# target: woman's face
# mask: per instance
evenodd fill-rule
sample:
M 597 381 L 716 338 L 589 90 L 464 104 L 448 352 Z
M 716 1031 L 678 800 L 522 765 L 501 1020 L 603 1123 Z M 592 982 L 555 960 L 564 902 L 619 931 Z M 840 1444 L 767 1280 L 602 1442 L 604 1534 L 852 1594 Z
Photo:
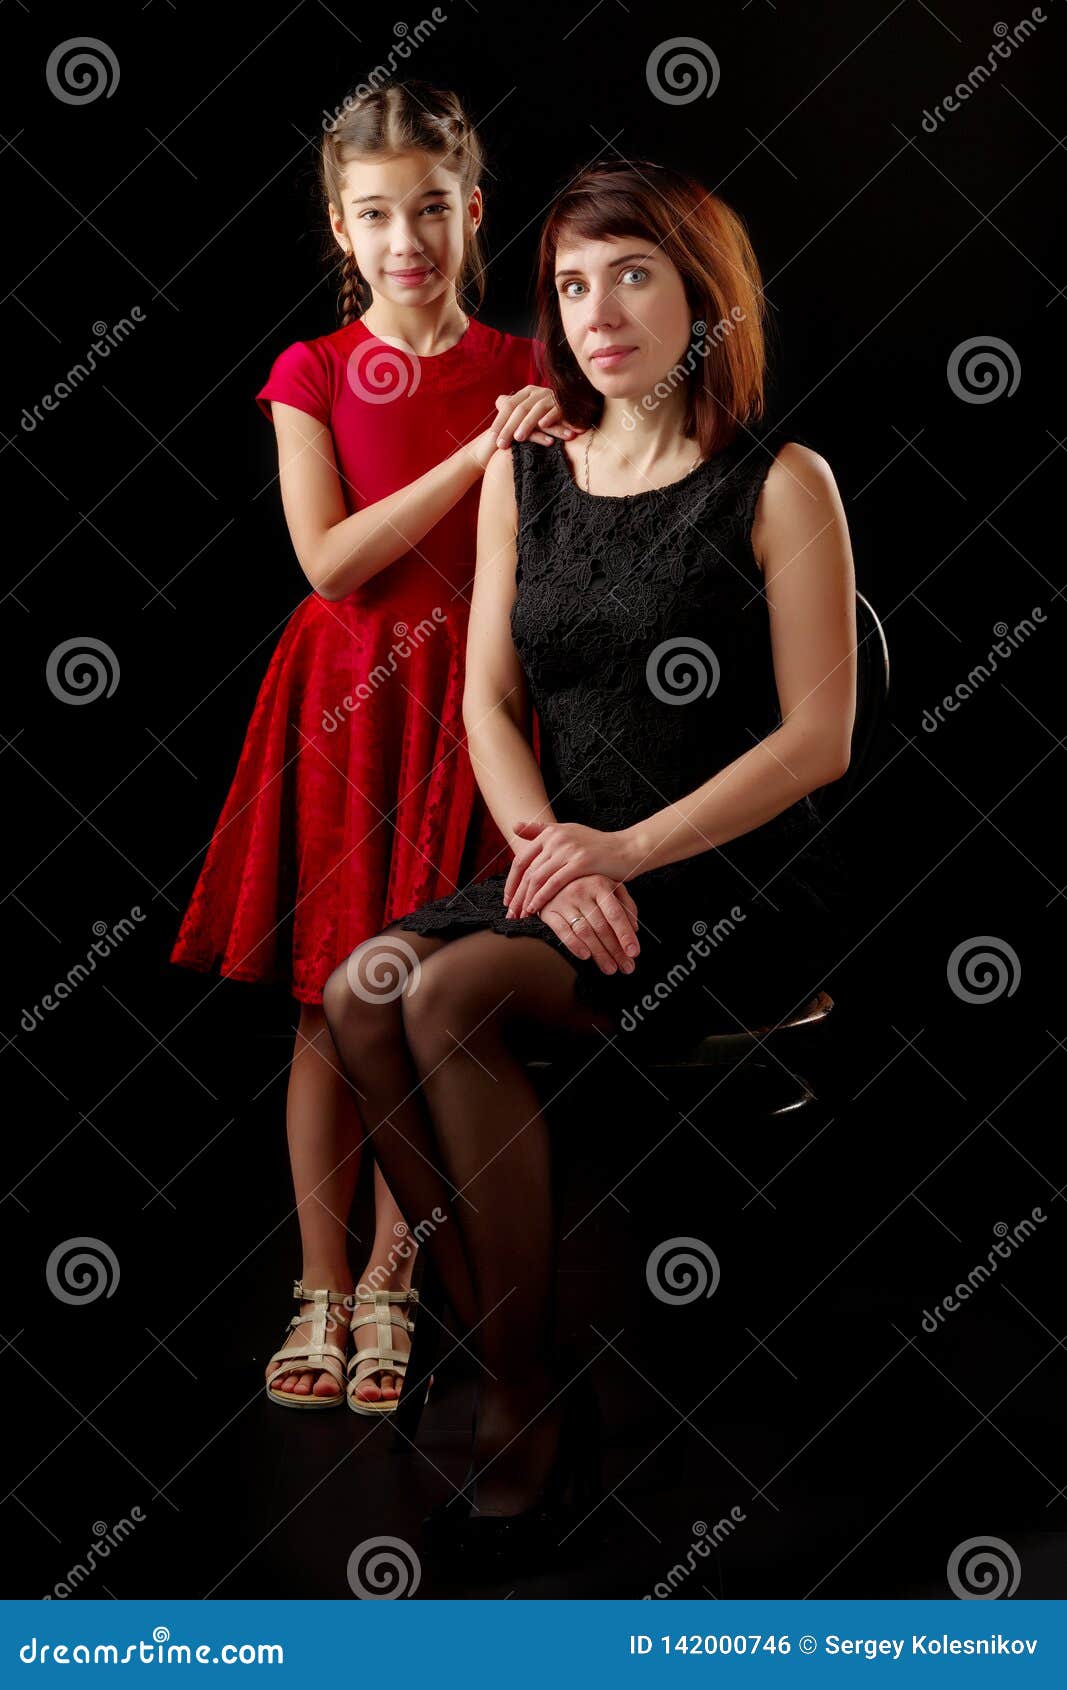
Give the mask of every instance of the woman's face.
M 355 161 L 346 166 L 341 208 L 330 206 L 331 223 L 340 246 L 350 246 L 360 271 L 375 292 L 398 304 L 425 304 L 443 294 L 457 279 L 463 262 L 466 226 L 477 227 L 483 211 L 480 188 L 464 199 L 459 178 L 431 154 L 413 151 L 390 159 Z
M 679 270 L 652 240 L 631 235 L 559 244 L 556 255 L 555 280 L 563 328 L 575 360 L 592 385 L 606 397 L 625 399 L 642 397 L 681 362 L 692 335 L 692 314 Z

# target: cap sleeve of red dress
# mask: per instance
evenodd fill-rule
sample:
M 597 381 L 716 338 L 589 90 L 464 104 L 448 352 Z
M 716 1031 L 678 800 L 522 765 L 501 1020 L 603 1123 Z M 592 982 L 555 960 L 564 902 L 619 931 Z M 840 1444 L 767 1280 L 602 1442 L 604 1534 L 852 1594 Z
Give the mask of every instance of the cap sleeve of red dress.
M 272 419 L 271 400 L 277 400 L 310 414 L 326 426 L 330 426 L 331 400 L 327 366 L 321 353 L 313 342 L 297 341 L 281 352 L 275 360 L 267 381 L 254 398 L 268 419 Z

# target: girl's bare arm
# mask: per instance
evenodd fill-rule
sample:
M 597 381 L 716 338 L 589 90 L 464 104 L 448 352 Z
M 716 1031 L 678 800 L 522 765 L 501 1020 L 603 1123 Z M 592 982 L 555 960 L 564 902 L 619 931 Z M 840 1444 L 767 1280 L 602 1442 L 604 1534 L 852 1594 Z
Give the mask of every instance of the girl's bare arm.
M 271 402 L 279 453 L 279 478 L 284 511 L 297 558 L 312 587 L 325 599 L 340 599 L 412 549 L 481 476 L 489 458 L 495 451 L 496 425 L 461 447 L 406 487 L 348 515 L 330 429 L 309 414 L 279 401 Z

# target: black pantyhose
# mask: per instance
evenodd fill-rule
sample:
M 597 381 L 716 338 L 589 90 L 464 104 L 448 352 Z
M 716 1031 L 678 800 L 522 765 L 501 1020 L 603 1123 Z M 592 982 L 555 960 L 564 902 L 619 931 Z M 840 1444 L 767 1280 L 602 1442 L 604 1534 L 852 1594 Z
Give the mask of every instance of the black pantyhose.
M 355 1085 L 372 1147 L 406 1220 L 426 1248 L 449 1301 L 481 1365 L 475 1467 L 489 1466 L 474 1492 L 478 1512 L 514 1514 L 534 1501 L 558 1444 L 559 1406 L 547 1407 L 558 1390 L 552 1344 L 554 1257 L 549 1131 L 519 1049 L 533 1026 L 542 1040 L 610 1031 L 610 1023 L 575 999 L 575 970 L 552 947 L 533 937 L 508 937 L 484 929 L 449 941 L 395 928 L 360 946 L 328 979 L 323 1004 L 338 1054 Z

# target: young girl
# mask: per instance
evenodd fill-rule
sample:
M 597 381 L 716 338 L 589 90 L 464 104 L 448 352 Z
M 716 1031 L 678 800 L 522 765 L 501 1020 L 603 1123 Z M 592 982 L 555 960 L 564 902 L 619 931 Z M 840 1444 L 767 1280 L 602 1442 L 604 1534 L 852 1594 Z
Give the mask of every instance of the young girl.
M 591 1307 L 586 1352 L 563 1363 L 555 1339 L 551 1146 L 541 1101 L 522 1057 L 532 1028 L 540 1050 L 557 1038 L 588 1040 L 583 1067 L 617 1050 L 630 1066 L 662 1049 L 690 1050 L 716 1015 L 745 1028 L 780 1019 L 812 995 L 837 957 L 835 866 L 810 795 L 841 776 L 849 761 L 856 692 L 855 580 L 844 510 L 829 465 L 782 428 L 764 423 L 763 301 L 758 266 L 740 218 L 692 177 L 642 162 L 611 161 L 578 174 L 552 208 L 541 239 L 537 297 L 548 372 L 567 414 L 591 425 L 583 440 L 516 449 L 489 465 L 483 484 L 463 715 L 481 787 L 513 854 L 510 868 L 406 913 L 337 967 L 325 986 L 324 1009 L 339 1053 L 360 1092 L 376 1151 L 412 1225 L 433 1213 L 429 1261 L 482 1364 L 469 1480 L 428 1526 L 429 1546 L 506 1577 L 559 1558 L 596 1505 L 598 1441 L 589 1369 L 604 1343 Z M 404 993 L 375 991 L 388 957 L 405 963 Z M 525 728 L 531 703 L 541 730 L 536 759 Z
M 276 427 L 282 502 L 297 558 L 312 587 L 285 629 L 262 683 L 235 776 L 172 953 L 172 962 L 246 981 L 287 980 L 300 1008 L 287 1100 L 288 1141 L 304 1256 L 289 1339 L 267 1366 L 267 1394 L 278 1405 L 326 1409 L 344 1401 L 348 1325 L 357 1351 L 348 1364 L 347 1400 L 357 1413 L 394 1412 L 410 1344 L 414 1242 L 376 1167 L 376 1232 L 353 1305 L 346 1229 L 365 1136 L 353 1089 L 336 1058 L 321 1008 L 324 981 L 341 958 L 395 915 L 460 887 L 500 859 L 503 841 L 477 790 L 465 741 L 461 705 L 479 482 L 488 462 L 514 439 L 547 444 L 570 435 L 551 393 L 537 383 L 539 346 L 465 315 L 458 296 L 469 287 L 478 308 L 483 296 L 481 145 L 456 95 L 413 82 L 379 89 L 346 106 L 321 142 L 321 185 L 342 269 L 342 328 L 282 351 L 256 400 Z

